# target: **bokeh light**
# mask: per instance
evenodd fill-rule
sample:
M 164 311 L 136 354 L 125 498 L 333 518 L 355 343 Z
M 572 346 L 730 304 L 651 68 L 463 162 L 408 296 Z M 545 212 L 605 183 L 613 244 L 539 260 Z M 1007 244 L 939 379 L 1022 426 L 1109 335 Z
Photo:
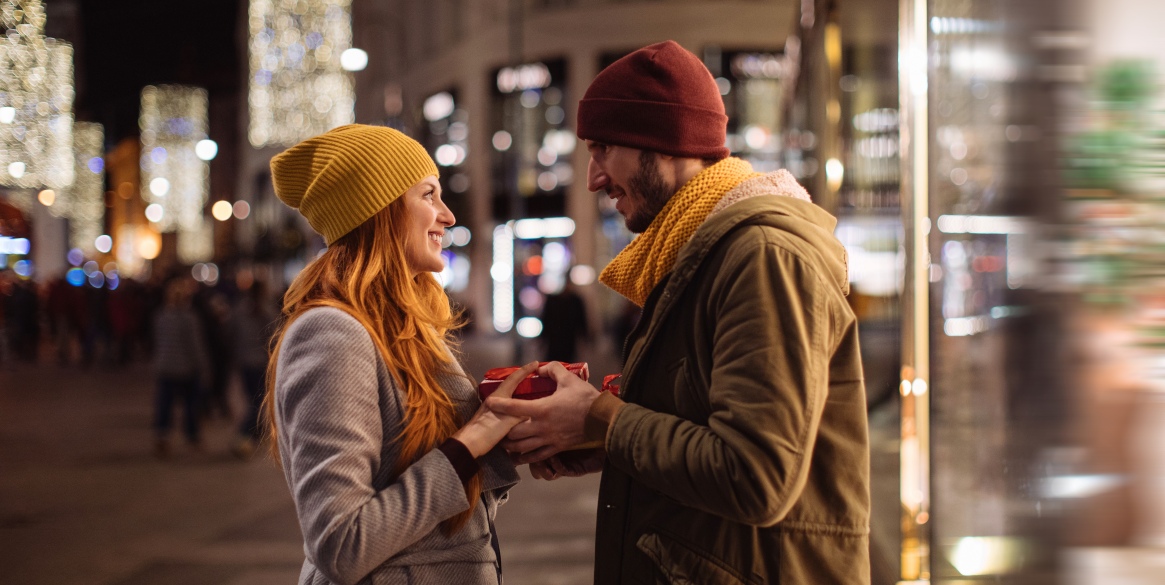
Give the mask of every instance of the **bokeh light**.
M 210 161 L 214 159 L 218 152 L 218 146 L 215 141 L 208 139 L 204 139 L 197 142 L 195 146 L 195 155 L 201 160 L 206 161 Z
M 343 51 L 340 56 L 341 66 L 345 71 L 356 72 L 364 70 L 368 64 L 368 54 L 363 50 L 356 48 L 350 48 Z
M 250 205 L 245 201 L 241 200 L 235 202 L 233 205 L 233 214 L 236 219 L 242 220 L 248 217 L 250 213 Z
M 233 208 L 232 204 L 229 202 L 221 199 L 213 204 L 211 212 L 214 218 L 219 221 L 227 221 L 232 216 Z
M 249 10 L 249 124 L 248 138 L 252 146 L 259 147 L 279 145 L 289 146 L 306 138 L 354 121 L 354 87 L 351 73 L 344 70 L 341 59 L 353 40 L 349 0 L 301 0 L 294 2 L 267 0 L 251 0 Z

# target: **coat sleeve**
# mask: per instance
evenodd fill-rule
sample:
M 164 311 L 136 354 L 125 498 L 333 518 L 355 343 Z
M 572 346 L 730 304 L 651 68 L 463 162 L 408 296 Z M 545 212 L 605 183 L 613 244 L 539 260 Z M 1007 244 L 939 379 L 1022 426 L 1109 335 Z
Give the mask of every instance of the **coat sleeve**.
M 443 520 L 469 508 L 464 489 L 450 461 L 436 449 L 421 457 L 384 489 L 377 491 L 372 482 L 378 469 L 395 463 L 380 459 L 385 438 L 377 366 L 380 358 L 366 330 L 353 318 L 338 309 L 313 309 L 298 318 L 283 337 L 276 375 L 276 393 L 281 457 L 290 485 L 309 560 L 332 582 L 342 584 L 357 583 L 381 564 L 434 529 Z M 398 412 L 397 408 L 385 408 L 384 412 Z
M 684 504 L 734 521 L 766 527 L 782 521 L 803 490 L 828 389 L 828 294 L 838 294 L 798 257 L 773 243 L 760 243 L 730 251 L 705 306 L 713 324 L 710 334 L 712 366 L 708 400 L 711 411 L 706 426 L 630 403 L 619 412 L 607 436 L 609 462 L 644 484 Z

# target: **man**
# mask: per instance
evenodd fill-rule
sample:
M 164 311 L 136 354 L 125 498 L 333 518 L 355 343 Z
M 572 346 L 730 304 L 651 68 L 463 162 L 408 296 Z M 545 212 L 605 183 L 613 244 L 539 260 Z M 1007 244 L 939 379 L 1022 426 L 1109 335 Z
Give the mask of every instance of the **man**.
M 866 409 L 855 318 L 846 301 L 848 286 L 845 250 L 833 235 L 835 219 L 815 205 L 787 171 L 760 174 L 724 149 L 727 117 L 714 79 L 697 58 L 671 41 L 645 47 L 612 64 L 595 78 L 579 105 L 577 130 L 589 149 L 588 188 L 612 196 L 629 229 L 641 234 L 604 269 L 600 280 L 644 309 L 642 319 L 626 342 L 621 398 L 597 390 L 553 363 L 540 371 L 558 381 L 557 393 L 538 401 L 490 400 L 491 409 L 529 419 L 515 427 L 504 445 L 544 480 L 603 469 L 597 524 L 595 583 L 605 585 L 620 583 L 776 583 L 812 585 L 868 583 L 869 460 Z M 569 448 L 596 439 L 606 447 L 586 455 Z

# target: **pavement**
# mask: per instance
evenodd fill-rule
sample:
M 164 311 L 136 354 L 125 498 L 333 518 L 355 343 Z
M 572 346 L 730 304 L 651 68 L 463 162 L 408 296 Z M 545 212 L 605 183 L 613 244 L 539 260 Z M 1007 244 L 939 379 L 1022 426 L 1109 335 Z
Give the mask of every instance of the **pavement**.
M 0 372 L 0 565 L 4 568 L 0 583 L 26 585 L 49 584 L 118 585 L 258 585 L 295 583 L 304 555 L 293 504 L 279 467 L 266 457 L 238 460 L 229 453 L 236 422 L 214 418 L 204 425 L 204 449 L 192 451 L 175 433 L 171 457 L 162 461 L 154 456 L 151 425 L 153 378 L 146 364 L 85 368 L 44 365 L 8 364 Z M 579 585 L 592 583 L 594 516 L 597 503 L 598 476 L 549 482 L 532 480 L 523 468 L 523 479 L 499 514 L 497 529 L 502 542 L 507 585 Z M 498 337 L 466 340 L 467 372 L 478 377 L 486 368 L 512 364 L 513 343 Z M 231 392 L 235 412 L 242 412 L 241 391 L 234 380 Z
M 204 450 L 190 450 L 175 434 L 172 455 L 163 461 L 154 456 L 151 423 L 153 379 L 146 365 L 81 367 L 49 365 L 0 364 L 0 564 L 3 584 L 168 585 L 267 585 L 295 583 L 304 556 L 292 501 L 279 467 L 266 457 L 238 460 L 228 451 L 236 430 L 234 421 L 213 418 L 204 425 Z M 499 514 L 498 523 L 507 585 L 579 585 L 592 583 L 594 525 L 598 475 L 550 482 L 532 480 L 523 468 L 523 479 Z M 468 338 L 463 346 L 468 374 L 478 377 L 489 367 L 518 363 L 513 342 L 503 337 Z M 875 473 L 888 477 L 881 485 L 896 487 L 895 432 L 888 432 L 875 454 Z M 611 347 L 603 346 L 582 350 L 595 379 L 620 369 Z M 242 411 L 241 392 L 233 380 L 231 394 L 236 413 Z M 896 528 L 896 508 L 891 508 L 884 523 Z M 880 426 L 895 429 L 895 420 L 885 420 Z M 536 358 L 527 347 L 520 358 Z

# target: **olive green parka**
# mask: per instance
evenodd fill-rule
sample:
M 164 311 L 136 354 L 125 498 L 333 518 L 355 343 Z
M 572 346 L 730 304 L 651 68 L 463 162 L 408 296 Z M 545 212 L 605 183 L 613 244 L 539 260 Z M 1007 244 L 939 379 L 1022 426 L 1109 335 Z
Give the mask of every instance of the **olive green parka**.
M 855 316 L 846 300 L 848 285 L 845 250 L 833 234 L 836 219 L 810 202 L 757 189 L 755 181 L 749 194 L 710 216 L 681 251 L 672 272 L 651 293 L 640 322 L 627 341 L 622 388 L 627 405 L 619 410 L 606 436 L 607 457 L 600 488 L 597 528 L 595 584 L 634 584 L 868 584 L 869 453 L 866 406 Z

